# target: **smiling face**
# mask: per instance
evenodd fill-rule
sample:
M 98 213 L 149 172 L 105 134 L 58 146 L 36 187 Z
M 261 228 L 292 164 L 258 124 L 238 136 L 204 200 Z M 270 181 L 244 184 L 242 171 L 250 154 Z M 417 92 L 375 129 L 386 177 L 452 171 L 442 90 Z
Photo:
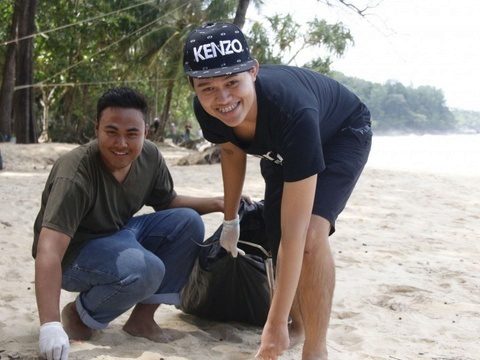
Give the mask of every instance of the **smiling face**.
M 142 150 L 147 130 L 142 112 L 134 108 L 106 107 L 102 112 L 97 124 L 96 130 L 99 149 L 102 161 L 110 172 L 121 182 L 128 173 L 133 162 L 140 154 Z
M 255 86 L 255 82 L 258 71 L 258 65 L 247 71 L 231 75 L 200 79 L 193 78 L 193 87 L 200 103 L 205 111 L 212 116 L 218 119 L 228 126 L 235 127 L 241 124 L 244 120 L 256 122 L 257 108 Z

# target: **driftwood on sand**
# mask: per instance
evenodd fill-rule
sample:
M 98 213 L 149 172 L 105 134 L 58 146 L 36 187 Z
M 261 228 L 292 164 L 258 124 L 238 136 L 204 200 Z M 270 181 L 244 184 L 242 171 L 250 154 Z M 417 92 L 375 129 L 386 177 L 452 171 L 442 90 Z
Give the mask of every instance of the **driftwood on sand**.
M 220 163 L 220 149 L 218 145 L 210 145 L 201 151 L 201 149 L 197 152 L 187 155 L 183 157 L 178 160 L 177 165 L 190 165 L 211 164 Z

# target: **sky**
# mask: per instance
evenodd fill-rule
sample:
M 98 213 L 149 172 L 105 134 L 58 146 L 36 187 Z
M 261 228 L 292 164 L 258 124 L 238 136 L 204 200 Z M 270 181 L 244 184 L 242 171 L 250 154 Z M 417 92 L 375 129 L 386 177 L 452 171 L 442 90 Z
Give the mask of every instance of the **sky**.
M 424 85 L 432 86 L 443 91 L 447 107 L 468 110 L 480 111 L 480 22 L 478 18 L 480 14 L 480 0 L 350 0 L 349 2 L 357 5 L 368 4 L 373 6 L 366 17 L 361 17 L 343 6 L 329 7 L 315 0 L 265 0 L 259 15 L 291 14 L 297 22 L 304 25 L 316 16 L 330 23 L 342 22 L 350 31 L 354 38 L 354 45 L 348 47 L 342 58 L 335 59 L 331 68 L 350 76 L 383 84 L 388 80 L 396 80 L 407 86 L 417 87 Z M 258 19 L 258 12 L 251 4 L 246 18 Z M 313 53 L 303 53 L 297 65 L 302 65 Z M 329 0 L 333 4 L 339 4 L 334 0 Z

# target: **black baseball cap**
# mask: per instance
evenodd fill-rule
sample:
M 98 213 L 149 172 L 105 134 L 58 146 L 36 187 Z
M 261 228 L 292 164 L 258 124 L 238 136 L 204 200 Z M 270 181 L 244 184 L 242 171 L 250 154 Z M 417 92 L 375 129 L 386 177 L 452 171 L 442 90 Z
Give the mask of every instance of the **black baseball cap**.
M 249 70 L 256 65 L 256 61 L 250 55 L 249 48 L 244 35 L 240 29 L 236 25 L 228 23 L 207 23 L 189 33 L 184 48 L 184 71 L 188 76 L 196 78 L 214 77 L 233 74 Z

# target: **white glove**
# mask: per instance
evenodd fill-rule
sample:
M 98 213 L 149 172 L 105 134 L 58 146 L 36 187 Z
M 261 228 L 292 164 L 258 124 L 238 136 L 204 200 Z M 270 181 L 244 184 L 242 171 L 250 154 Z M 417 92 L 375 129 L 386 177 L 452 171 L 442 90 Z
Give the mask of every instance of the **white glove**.
M 60 322 L 49 322 L 43 324 L 40 328 L 39 341 L 40 355 L 48 360 L 68 360 L 69 344 L 69 339 Z
M 245 255 L 245 252 L 242 250 L 237 248 L 237 245 L 240 233 L 239 217 L 238 216 L 232 220 L 223 220 L 223 226 L 222 231 L 220 237 L 220 245 L 229 253 L 235 258 L 239 255 L 237 254 Z

